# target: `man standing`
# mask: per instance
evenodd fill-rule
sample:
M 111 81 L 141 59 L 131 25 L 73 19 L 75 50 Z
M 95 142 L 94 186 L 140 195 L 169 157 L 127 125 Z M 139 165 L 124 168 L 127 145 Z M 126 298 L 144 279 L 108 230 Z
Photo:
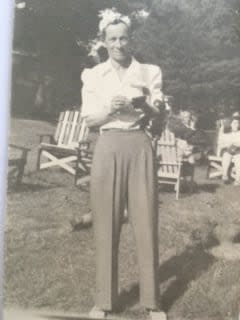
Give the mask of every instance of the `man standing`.
M 109 60 L 83 72 L 82 77 L 83 82 L 82 97 L 83 104 L 82 113 L 90 127 L 99 127 L 101 132 L 96 145 L 92 167 L 91 188 L 91 199 L 93 214 L 96 245 L 96 304 L 90 313 L 90 317 L 102 317 L 116 308 L 118 295 L 118 253 L 121 223 L 124 210 L 126 205 L 136 239 L 140 273 L 140 302 L 148 310 L 151 319 L 166 319 L 165 313 L 160 311 L 158 272 L 158 200 L 155 162 L 151 142 L 149 138 L 142 129 L 141 119 L 144 115 L 140 107 L 132 103 L 135 98 L 144 97 L 145 108 L 153 115 L 160 113 L 156 105 L 164 98 L 161 91 L 162 79 L 161 71 L 159 67 L 152 65 L 141 64 L 134 59 L 130 53 L 131 25 L 130 19 L 113 10 L 108 9 L 102 13 L 99 30 L 109 55 Z

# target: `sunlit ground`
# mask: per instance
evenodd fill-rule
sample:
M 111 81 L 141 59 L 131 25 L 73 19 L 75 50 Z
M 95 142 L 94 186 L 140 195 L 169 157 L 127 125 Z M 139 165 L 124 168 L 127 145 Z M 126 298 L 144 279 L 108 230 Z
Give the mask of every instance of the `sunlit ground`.
M 80 216 L 89 210 L 89 194 L 75 187 L 72 177 L 58 169 L 51 169 L 39 172 L 35 171 L 39 133 L 53 132 L 55 127 L 45 122 L 26 120 L 13 120 L 10 141 L 31 148 L 23 182 L 20 187 L 9 186 L 7 203 L 8 207 L 5 225 L 5 250 L 4 303 L 6 308 L 14 308 L 44 312 L 62 312 L 81 314 L 90 310 L 94 303 L 95 253 L 92 228 L 72 233 L 69 222 L 71 218 Z M 240 188 L 222 185 L 220 181 L 207 181 L 206 176 L 206 167 L 197 168 L 195 180 L 198 186 L 193 194 L 182 193 L 179 201 L 175 201 L 175 195 L 172 189 L 162 190 L 159 195 L 159 241 L 160 261 L 159 274 L 163 308 L 167 311 L 170 319 L 230 319 L 238 313 L 240 297 L 240 262 L 214 258 L 209 252 L 217 243 L 213 236 L 213 229 L 216 224 L 240 223 L 239 210 L 239 192 Z M 121 310 L 116 316 L 126 318 L 142 319 L 146 316 L 139 304 L 138 271 L 134 240 L 130 225 L 125 224 L 122 231 L 119 260 L 120 266 L 119 277 L 120 295 L 119 299 Z

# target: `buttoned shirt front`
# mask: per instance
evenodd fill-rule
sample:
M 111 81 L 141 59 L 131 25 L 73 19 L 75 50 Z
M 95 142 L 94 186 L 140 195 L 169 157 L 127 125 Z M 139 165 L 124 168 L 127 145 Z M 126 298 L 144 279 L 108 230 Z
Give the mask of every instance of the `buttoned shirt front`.
M 162 75 L 161 70 L 158 66 L 146 64 L 141 64 L 132 57 L 132 61 L 121 81 L 112 65 L 110 59 L 105 62 L 98 65 L 91 69 L 85 69 L 82 74 L 83 87 L 82 90 L 82 116 L 85 117 L 96 114 L 103 111 L 110 112 L 111 102 L 114 96 L 124 96 L 130 100 L 133 98 L 145 95 L 147 103 L 151 105 L 157 100 L 163 101 L 162 86 Z M 142 115 L 141 109 L 138 113 L 129 111 L 114 115 L 109 121 L 109 122 L 102 126 L 102 129 L 108 129 L 112 128 L 121 129 L 137 128 L 138 121 Z

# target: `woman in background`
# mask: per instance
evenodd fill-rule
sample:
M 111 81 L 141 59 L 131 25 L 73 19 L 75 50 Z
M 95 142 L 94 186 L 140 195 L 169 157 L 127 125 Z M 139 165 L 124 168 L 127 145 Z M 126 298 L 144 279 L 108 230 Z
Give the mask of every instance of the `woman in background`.
M 240 117 L 239 113 L 234 113 L 230 124 L 230 131 L 222 135 L 220 139 L 219 143 L 221 146 L 222 164 L 222 168 L 223 172 L 222 179 L 224 183 L 228 183 L 230 179 L 229 178 L 229 172 L 232 162 L 234 162 L 236 175 L 235 176 L 235 180 L 234 185 L 236 186 L 240 186 Z

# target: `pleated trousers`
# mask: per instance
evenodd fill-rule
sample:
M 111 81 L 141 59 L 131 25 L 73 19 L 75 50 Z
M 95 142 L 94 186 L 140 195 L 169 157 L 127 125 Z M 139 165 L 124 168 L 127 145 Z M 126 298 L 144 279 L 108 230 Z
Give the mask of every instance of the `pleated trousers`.
M 130 221 L 134 232 L 136 243 L 139 268 L 140 284 L 140 304 L 146 308 L 154 309 L 158 307 L 159 302 L 158 281 L 158 220 L 157 187 L 154 156 L 150 138 L 141 130 L 128 132 L 120 131 L 108 131 L 99 136 L 95 149 L 91 172 L 91 201 L 94 218 L 94 228 L 96 248 L 96 306 L 104 310 L 112 310 L 117 306 L 118 290 L 118 252 L 123 213 L 125 206 L 127 207 Z

